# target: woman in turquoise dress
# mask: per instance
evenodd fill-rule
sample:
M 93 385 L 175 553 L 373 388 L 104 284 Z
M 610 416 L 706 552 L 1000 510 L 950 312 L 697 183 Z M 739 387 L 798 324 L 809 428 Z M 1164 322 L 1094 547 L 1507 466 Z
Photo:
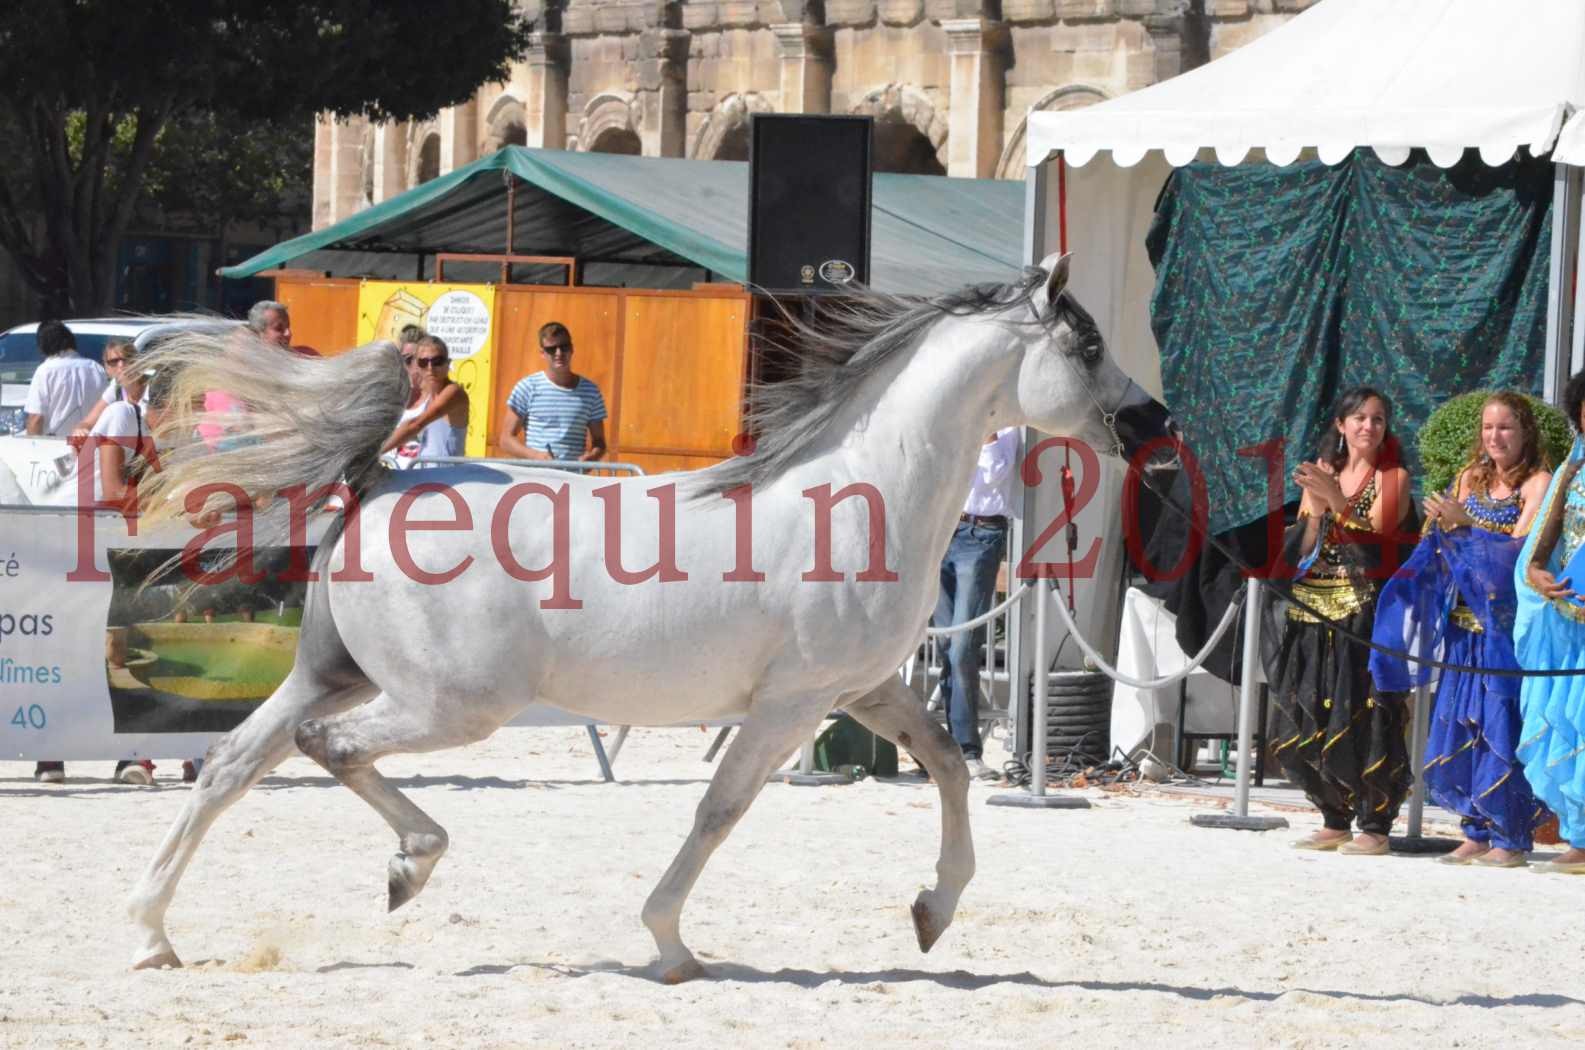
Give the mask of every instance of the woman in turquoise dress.
M 1564 407 L 1577 435 L 1567 462 L 1558 469 L 1546 493 L 1538 521 L 1520 555 L 1514 574 L 1518 601 L 1514 632 L 1518 664 L 1528 670 L 1571 670 L 1583 673 L 1568 676 L 1524 678 L 1521 690 L 1522 728 L 1518 751 L 1526 777 L 1536 796 L 1558 816 L 1560 835 L 1570 848 L 1554 861 L 1537 867 L 1542 871 L 1585 875 L 1585 610 L 1574 590 L 1583 583 L 1563 571 L 1585 543 L 1585 478 L 1579 470 L 1585 459 L 1585 414 L 1585 372 L 1571 378 L 1564 391 Z
M 1518 394 L 1505 392 L 1491 395 L 1483 406 L 1470 460 L 1449 492 L 1426 497 L 1427 530 L 1411 557 L 1381 592 L 1373 636 L 1377 645 L 1459 665 L 1510 671 L 1517 669 L 1512 639 L 1515 605 L 1513 575 L 1523 541 L 1542 502 L 1551 475 L 1545 471 L 1539 426 L 1527 401 Z M 1524 867 L 1535 829 L 1545 816 L 1522 772 L 1516 750 L 1521 740 L 1520 678 L 1444 670 L 1437 687 L 1428 734 L 1424 777 L 1429 798 L 1460 817 L 1465 841 L 1440 862 L 1495 867 Z M 1369 661 L 1378 692 L 1400 694 L 1435 677 L 1430 667 L 1374 650 Z

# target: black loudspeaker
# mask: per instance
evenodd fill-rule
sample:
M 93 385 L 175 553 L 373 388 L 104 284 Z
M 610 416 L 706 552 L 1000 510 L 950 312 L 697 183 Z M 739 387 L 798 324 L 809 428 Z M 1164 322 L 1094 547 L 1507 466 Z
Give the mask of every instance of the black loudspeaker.
M 749 281 L 775 293 L 830 293 L 869 283 L 873 120 L 869 117 L 784 114 L 765 114 L 752 116 L 749 209 Z

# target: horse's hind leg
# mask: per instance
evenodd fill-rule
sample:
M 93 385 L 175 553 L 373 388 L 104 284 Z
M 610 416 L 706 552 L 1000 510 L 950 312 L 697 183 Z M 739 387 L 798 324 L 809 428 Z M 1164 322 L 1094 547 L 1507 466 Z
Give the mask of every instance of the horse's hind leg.
M 974 872 L 975 862 L 967 806 L 969 776 L 959 746 L 928 713 L 898 676 L 891 676 L 887 681 L 846 708 L 846 712 L 875 733 L 915 753 L 938 786 L 942 803 L 942 839 L 935 889 L 921 891 L 911 909 L 920 949 L 927 953 L 952 920 L 959 898 Z
M 419 893 L 450 842 L 444 829 L 385 779 L 372 764 L 389 754 L 426 752 L 460 746 L 482 740 L 512 717 L 514 710 L 473 709 L 465 713 L 443 703 L 407 704 L 384 692 L 371 703 L 337 718 L 304 722 L 296 731 L 297 746 L 376 810 L 398 835 L 399 849 L 388 864 L 388 910 L 395 910 Z
M 646 902 L 641 916 L 658 944 L 660 977 L 668 985 L 700 976 L 704 972 L 680 937 L 680 915 L 687 897 L 709 857 L 724 840 L 755 799 L 778 762 L 816 730 L 833 703 L 829 697 L 800 697 L 770 701 L 756 700 L 722 760 L 698 808 L 690 835 Z
M 364 701 L 374 690 L 367 682 L 344 677 L 332 686 L 319 676 L 294 671 L 269 699 L 235 729 L 211 746 L 200 776 L 185 805 L 129 899 L 128 911 L 138 931 L 139 942 L 134 959 L 134 969 L 181 965 L 166 935 L 163 920 L 180 878 L 210 825 L 260 778 L 292 752 L 294 731 L 303 719 L 335 713 Z

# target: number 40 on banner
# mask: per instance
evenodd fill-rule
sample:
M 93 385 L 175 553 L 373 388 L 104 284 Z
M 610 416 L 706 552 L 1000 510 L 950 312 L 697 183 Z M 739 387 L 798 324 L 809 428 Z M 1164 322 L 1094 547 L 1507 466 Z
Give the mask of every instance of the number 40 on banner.
M 10 724 L 24 730 L 30 729 L 41 730 L 45 728 L 47 722 L 45 710 L 39 704 L 33 704 L 25 707 L 19 706 L 10 720 Z

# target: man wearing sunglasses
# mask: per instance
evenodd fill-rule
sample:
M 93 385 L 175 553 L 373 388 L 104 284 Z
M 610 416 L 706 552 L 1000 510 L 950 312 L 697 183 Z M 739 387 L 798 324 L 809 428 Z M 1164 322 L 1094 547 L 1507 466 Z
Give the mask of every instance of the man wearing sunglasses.
M 509 409 L 496 442 L 504 454 L 534 460 L 591 461 L 601 459 L 607 451 L 603 425 L 608 413 L 598 385 L 572 371 L 573 340 L 565 325 L 553 321 L 540 328 L 538 338 L 545 369 L 524 378 L 515 385 L 506 403 Z

